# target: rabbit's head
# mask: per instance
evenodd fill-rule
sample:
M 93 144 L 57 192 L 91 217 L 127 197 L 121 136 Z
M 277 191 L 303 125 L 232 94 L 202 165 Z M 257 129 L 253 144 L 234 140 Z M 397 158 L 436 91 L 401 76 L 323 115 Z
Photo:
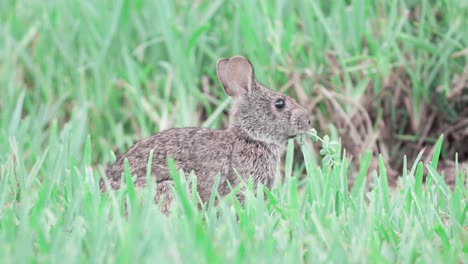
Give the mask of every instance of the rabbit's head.
M 254 139 L 268 143 L 283 144 L 287 139 L 295 137 L 304 133 L 309 129 L 310 121 L 307 111 L 290 97 L 280 93 L 275 92 L 262 85 L 255 80 L 254 74 L 254 70 L 250 62 L 245 57 L 237 56 L 230 59 L 219 59 L 217 63 L 217 75 L 226 93 L 233 98 L 233 103 L 231 111 L 229 129 Z

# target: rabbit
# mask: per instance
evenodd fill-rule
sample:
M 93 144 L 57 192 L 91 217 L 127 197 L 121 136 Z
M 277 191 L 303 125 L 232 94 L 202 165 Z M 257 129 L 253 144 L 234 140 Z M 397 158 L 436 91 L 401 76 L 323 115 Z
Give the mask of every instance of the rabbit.
M 172 157 L 177 168 L 182 170 L 187 174 L 193 171 L 197 178 L 197 191 L 203 203 L 209 201 L 215 177 L 219 172 L 220 178 L 218 189 L 220 197 L 226 196 L 242 180 L 246 181 L 251 176 L 255 187 L 260 183 L 270 189 L 279 173 L 280 160 L 287 140 L 304 134 L 310 128 L 310 120 L 306 109 L 295 102 L 292 98 L 280 93 L 275 92 L 256 81 L 252 64 L 248 59 L 242 56 L 235 56 L 229 59 L 223 57 L 216 62 L 216 74 L 226 94 L 233 99 L 229 117 L 229 124 L 226 130 L 215 130 L 197 127 L 177 128 L 168 129 L 138 141 L 106 169 L 106 175 L 109 180 L 111 188 L 115 189 L 119 188 L 124 169 L 124 158 L 128 159 L 131 174 L 136 178 L 134 182 L 135 187 L 145 187 L 147 164 L 150 152 L 153 149 L 153 156 L 151 174 L 156 180 L 156 194 L 153 201 L 161 204 L 160 210 L 168 215 L 173 202 L 171 187 L 173 183 L 167 165 L 167 158 Z M 105 188 L 101 180 L 101 191 Z M 244 198 L 238 195 L 242 204 Z

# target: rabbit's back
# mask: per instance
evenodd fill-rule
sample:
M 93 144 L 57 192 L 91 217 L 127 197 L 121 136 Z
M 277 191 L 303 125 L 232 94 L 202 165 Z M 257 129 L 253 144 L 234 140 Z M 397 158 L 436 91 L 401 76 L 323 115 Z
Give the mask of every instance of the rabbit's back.
M 152 172 L 152 176 L 155 177 L 157 182 L 163 182 L 171 178 L 167 165 L 167 158 L 172 157 L 178 167 L 188 173 L 193 170 L 197 176 L 198 180 L 198 185 L 203 189 L 207 188 L 211 181 L 209 178 L 214 177 L 213 173 L 219 171 L 222 176 L 229 175 L 230 161 L 235 139 L 232 134 L 227 131 L 219 130 L 214 130 L 192 127 L 194 128 L 172 128 L 146 138 L 139 141 L 120 157 L 116 161 L 113 165 L 109 167 L 106 173 L 110 181 L 111 185 L 114 189 L 119 188 L 122 174 L 124 170 L 124 161 L 127 157 L 132 175 L 136 177 L 135 186 L 144 186 L 146 182 L 147 167 L 150 151 L 153 150 Z

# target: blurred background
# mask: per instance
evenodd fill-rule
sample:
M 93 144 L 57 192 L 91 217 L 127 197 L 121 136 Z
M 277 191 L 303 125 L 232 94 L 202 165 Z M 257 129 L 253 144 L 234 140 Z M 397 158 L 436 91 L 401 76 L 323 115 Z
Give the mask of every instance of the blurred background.
M 386 162 L 390 183 L 394 185 L 403 168 L 405 154 L 410 167 L 422 149 L 426 148 L 421 159 L 430 159 L 433 146 L 440 135 L 444 134 L 444 144 L 439 165 L 449 183 L 453 182 L 455 159 L 461 166 L 468 163 L 468 22 L 468 2 L 456 0 L 437 1 L 421 0 L 378 1 L 362 0 L 310 1 L 183 1 L 118 0 L 114 1 L 78 1 L 2 0 L 0 4 L 0 161 L 4 161 L 12 153 L 20 152 L 24 163 L 31 168 L 46 151 L 58 151 L 59 146 L 53 142 L 64 142 L 66 153 L 78 160 L 82 158 L 83 146 L 89 133 L 92 143 L 92 164 L 101 169 L 112 159 L 112 152 L 121 153 L 139 139 L 169 127 L 200 126 L 220 129 L 226 126 L 229 101 L 216 78 L 215 67 L 218 58 L 239 55 L 247 56 L 254 65 L 257 80 L 274 90 L 287 93 L 308 109 L 319 135 L 327 134 L 336 139 L 340 138 L 352 165 L 357 167 L 362 156 L 368 151 L 372 154 L 371 168 L 375 168 L 377 155 L 381 154 Z

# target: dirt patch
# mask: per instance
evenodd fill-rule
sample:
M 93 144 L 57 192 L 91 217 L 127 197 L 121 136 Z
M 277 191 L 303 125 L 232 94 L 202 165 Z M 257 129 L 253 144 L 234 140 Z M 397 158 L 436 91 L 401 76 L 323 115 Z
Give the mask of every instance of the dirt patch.
M 408 75 L 402 67 L 396 68 L 382 83 L 382 92 L 376 94 L 372 92 L 374 84 L 371 79 L 367 84 L 364 94 L 357 99 L 337 91 L 330 81 L 331 75 L 337 75 L 344 80 L 343 71 L 331 52 L 328 56 L 331 69 L 328 75 L 320 76 L 314 76 L 306 71 L 302 74 L 290 73 L 290 82 L 283 89 L 294 93 L 301 103 L 307 106 L 315 120 L 315 128 L 323 134 L 329 133 L 330 123 L 334 124 L 340 136 L 342 145 L 355 167 L 359 167 L 359 160 L 365 151 L 371 150 L 373 154 L 369 172 L 378 168 L 378 155 L 383 155 L 386 166 L 390 185 L 395 187 L 403 169 L 403 158 L 406 154 L 408 166 L 411 166 L 421 150 L 425 150 L 421 160 L 426 164 L 431 160 L 435 144 L 440 135 L 444 136 L 443 146 L 438 167 L 438 172 L 443 173 L 447 184 L 453 187 L 455 183 L 456 168 L 455 159 L 458 154 L 458 170 L 468 172 L 468 65 L 461 74 L 452 76 L 450 94 L 445 94 L 437 87 L 430 98 L 420 100 L 418 105 L 414 105 L 412 83 Z M 312 79 L 316 83 L 324 83 L 314 87 L 312 94 L 307 94 L 301 84 L 303 79 Z M 350 179 L 351 187 L 354 179 Z

